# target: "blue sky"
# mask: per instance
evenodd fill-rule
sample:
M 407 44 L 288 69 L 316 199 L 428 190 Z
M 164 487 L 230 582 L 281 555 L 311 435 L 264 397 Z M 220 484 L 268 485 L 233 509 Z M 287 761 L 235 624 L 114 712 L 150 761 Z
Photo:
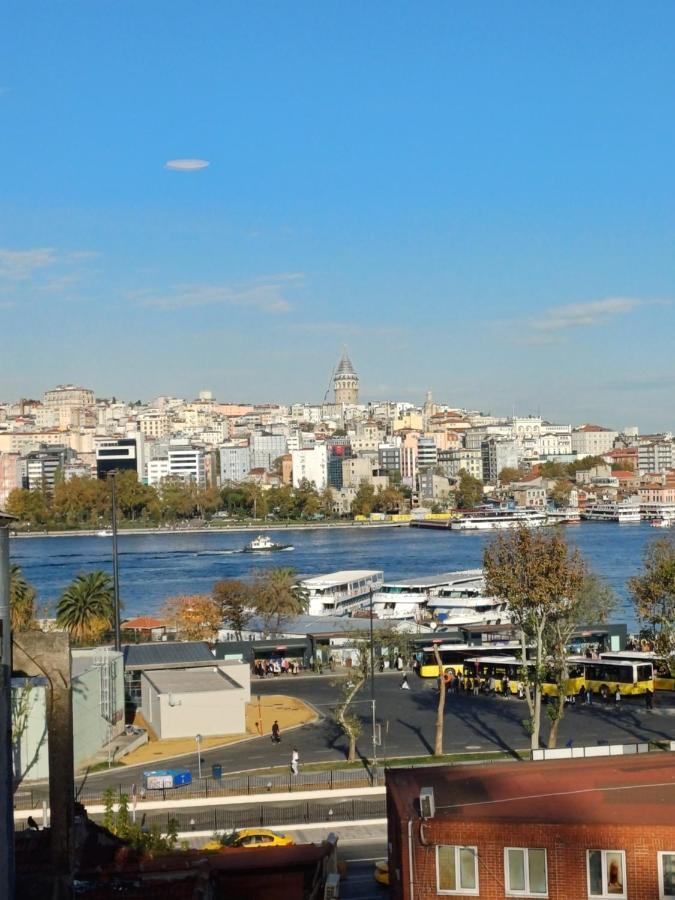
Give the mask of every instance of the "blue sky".
M 675 379 L 675 6 L 670 2 L 426 2 L 186 2 L 9 0 L 0 19 L 0 399 L 39 395 L 57 382 L 82 382 L 100 394 L 147 399 L 161 392 L 191 396 L 204 387 L 229 400 L 321 401 L 344 343 L 358 368 L 365 400 L 392 397 L 420 401 L 428 388 L 439 400 L 495 412 L 540 412 L 556 420 L 672 428 Z M 167 160 L 206 159 L 208 167 L 189 171 L 166 169 Z

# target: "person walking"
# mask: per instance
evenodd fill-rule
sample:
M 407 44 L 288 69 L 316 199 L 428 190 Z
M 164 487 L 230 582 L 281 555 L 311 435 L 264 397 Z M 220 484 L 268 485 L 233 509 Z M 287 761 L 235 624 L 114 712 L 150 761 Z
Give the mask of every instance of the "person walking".
M 621 694 L 619 685 L 618 684 L 615 686 L 614 699 L 615 705 L 619 707 L 621 699 Z
M 410 690 L 408 682 L 407 674 L 404 673 L 400 684 L 400 688 L 403 690 Z
M 299 755 L 298 751 L 295 747 L 292 752 L 290 765 L 291 771 L 292 776 L 298 776 L 299 772 Z
M 593 690 L 591 685 L 589 685 L 586 691 L 585 700 L 586 705 L 592 706 L 593 693 Z
M 402 656 L 398 653 L 396 660 L 396 667 L 399 672 L 403 670 L 404 663 L 403 662 Z
M 272 726 L 271 732 L 272 734 L 272 742 L 277 744 L 281 742 L 280 733 L 280 728 L 277 720 L 275 720 Z
M 653 692 L 648 688 L 645 694 L 645 705 L 647 710 L 653 710 Z
M 510 688 L 508 675 L 505 672 L 502 678 L 502 693 L 505 699 L 508 699 L 510 692 Z

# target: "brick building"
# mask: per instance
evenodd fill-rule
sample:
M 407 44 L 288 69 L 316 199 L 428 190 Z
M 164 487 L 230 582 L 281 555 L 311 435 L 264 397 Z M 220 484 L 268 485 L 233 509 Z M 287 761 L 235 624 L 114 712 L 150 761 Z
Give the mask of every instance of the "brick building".
M 439 897 L 470 898 L 546 897 L 550 900 L 664 900 L 675 897 L 675 758 L 670 752 L 641 755 L 492 765 L 395 769 L 387 771 L 387 793 L 390 895 L 397 900 L 426 900 Z M 427 788 L 433 792 L 433 805 L 420 798 Z

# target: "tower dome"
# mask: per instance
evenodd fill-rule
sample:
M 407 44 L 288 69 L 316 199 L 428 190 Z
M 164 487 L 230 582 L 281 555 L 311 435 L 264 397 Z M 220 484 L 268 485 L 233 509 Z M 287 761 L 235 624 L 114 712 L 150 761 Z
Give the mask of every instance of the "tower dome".
M 359 380 L 352 363 L 345 348 L 335 373 L 333 383 L 336 404 L 349 405 L 353 405 L 358 404 Z

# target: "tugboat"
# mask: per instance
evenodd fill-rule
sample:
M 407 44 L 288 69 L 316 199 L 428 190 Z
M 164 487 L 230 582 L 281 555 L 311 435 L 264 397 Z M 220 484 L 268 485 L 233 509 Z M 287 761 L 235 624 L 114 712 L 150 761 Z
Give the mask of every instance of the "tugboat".
M 289 550 L 294 550 L 292 545 L 276 543 L 267 535 L 259 535 L 245 546 L 242 552 L 269 552 Z

